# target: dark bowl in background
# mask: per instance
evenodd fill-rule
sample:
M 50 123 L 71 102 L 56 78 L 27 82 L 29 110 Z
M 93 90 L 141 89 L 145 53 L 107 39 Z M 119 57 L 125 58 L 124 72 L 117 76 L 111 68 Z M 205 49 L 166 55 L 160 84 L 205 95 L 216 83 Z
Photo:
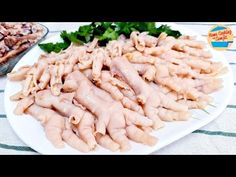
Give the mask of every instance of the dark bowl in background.
M 43 34 L 41 38 L 35 43 L 27 49 L 24 51 L 13 57 L 9 59 L 8 60 L 8 61 L 1 63 L 0 64 L 0 76 L 6 75 L 7 73 L 11 72 L 14 67 L 26 53 L 36 45 L 39 43 L 45 38 L 49 31 L 49 29 L 45 26 L 39 23 L 40 27 L 41 25 L 43 29 Z

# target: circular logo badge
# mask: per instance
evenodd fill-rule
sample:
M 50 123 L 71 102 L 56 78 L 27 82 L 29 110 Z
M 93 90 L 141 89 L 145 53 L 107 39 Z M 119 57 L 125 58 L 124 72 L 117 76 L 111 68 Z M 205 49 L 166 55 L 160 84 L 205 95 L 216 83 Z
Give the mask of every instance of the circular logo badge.
M 229 48 L 232 45 L 234 37 L 232 30 L 227 26 L 221 25 L 214 25 L 210 30 L 208 34 L 208 41 L 209 45 L 213 47 L 214 49 L 219 50 L 225 50 Z

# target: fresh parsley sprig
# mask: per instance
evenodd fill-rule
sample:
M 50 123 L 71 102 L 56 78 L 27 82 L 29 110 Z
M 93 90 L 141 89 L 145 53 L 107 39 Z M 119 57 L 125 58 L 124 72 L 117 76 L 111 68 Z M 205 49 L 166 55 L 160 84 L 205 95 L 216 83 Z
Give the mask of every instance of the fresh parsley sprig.
M 123 34 L 127 37 L 129 37 L 132 32 L 135 31 L 143 32 L 145 31 L 149 33 L 149 35 L 155 36 L 157 37 L 163 32 L 165 32 L 168 36 L 172 36 L 176 38 L 177 38 L 182 35 L 179 31 L 173 30 L 167 25 L 161 25 L 160 27 L 156 28 L 155 22 L 92 22 L 92 23 L 88 25 L 80 26 L 78 30 L 74 32 L 69 33 L 65 31 L 61 32 L 60 36 L 63 40 L 63 42 L 57 43 L 49 43 L 39 44 L 39 47 L 43 50 L 49 53 L 53 51 L 57 53 L 68 48 L 71 43 L 82 44 L 87 43 L 91 41 L 96 37 L 99 41 L 99 45 L 104 46 L 108 41 L 112 40 L 116 40 L 119 36 L 119 35 Z

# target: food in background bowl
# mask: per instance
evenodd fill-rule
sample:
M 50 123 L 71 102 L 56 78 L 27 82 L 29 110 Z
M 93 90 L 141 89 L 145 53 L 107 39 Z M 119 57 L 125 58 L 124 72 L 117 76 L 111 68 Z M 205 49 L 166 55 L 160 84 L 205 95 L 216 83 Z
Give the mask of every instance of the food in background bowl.
M 48 29 L 44 26 L 40 24 L 36 23 L 28 22 L 1 22 L 0 25 L 0 75 L 3 75 L 11 71 L 12 69 L 15 65 L 20 59 L 33 45 L 37 43 L 48 33 Z

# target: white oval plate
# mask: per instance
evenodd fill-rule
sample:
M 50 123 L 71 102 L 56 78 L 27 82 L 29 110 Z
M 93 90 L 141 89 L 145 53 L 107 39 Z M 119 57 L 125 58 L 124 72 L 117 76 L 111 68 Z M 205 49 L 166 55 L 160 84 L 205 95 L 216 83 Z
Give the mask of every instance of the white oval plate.
M 160 140 L 155 146 L 151 147 L 144 145 L 131 142 L 132 148 L 130 151 L 124 153 L 116 152 L 114 153 L 99 146 L 96 150 L 86 154 L 144 154 L 149 154 L 181 138 L 207 124 L 218 117 L 220 114 L 226 107 L 231 97 L 233 90 L 233 75 L 228 63 L 226 59 L 222 53 L 213 50 L 209 48 L 212 52 L 214 61 L 220 61 L 224 63 L 229 69 L 229 71 L 226 75 L 222 76 L 224 81 L 223 84 L 224 88 L 219 91 L 212 94 L 216 108 L 208 106 L 206 109 L 210 114 L 208 114 L 200 110 L 191 111 L 193 117 L 198 118 L 196 119 L 190 118 L 190 121 L 180 122 L 166 122 L 164 128 L 154 132 L 151 134 L 155 136 Z M 32 117 L 28 115 L 18 116 L 14 115 L 13 111 L 17 103 L 10 101 L 9 97 L 20 90 L 21 86 L 19 82 L 12 82 L 8 80 L 6 85 L 5 92 L 5 96 L 4 100 L 7 117 L 12 127 L 15 132 L 25 143 L 36 151 L 42 154 L 85 154 L 77 150 L 72 148 L 67 145 L 62 149 L 56 149 L 47 139 L 44 132 L 43 128 L 38 121 L 37 121 Z M 38 46 L 36 46 L 26 54 L 19 62 L 15 67 L 14 70 L 24 65 L 31 65 L 36 62 L 42 51 Z M 206 39 L 202 37 L 195 32 L 186 28 L 177 25 L 172 23 L 162 23 L 170 25 L 174 29 L 181 31 L 181 33 L 188 35 L 196 35 L 198 39 L 206 41 Z M 44 43 L 49 42 L 57 42 L 61 40 L 58 34 L 44 41 Z M 157 23 L 157 26 L 161 25 L 161 23 Z M 82 26 L 86 23 L 81 23 Z

